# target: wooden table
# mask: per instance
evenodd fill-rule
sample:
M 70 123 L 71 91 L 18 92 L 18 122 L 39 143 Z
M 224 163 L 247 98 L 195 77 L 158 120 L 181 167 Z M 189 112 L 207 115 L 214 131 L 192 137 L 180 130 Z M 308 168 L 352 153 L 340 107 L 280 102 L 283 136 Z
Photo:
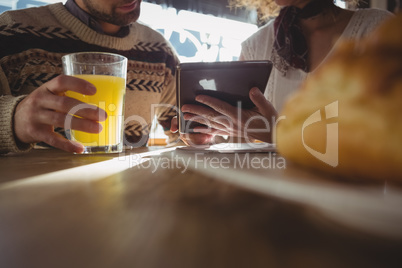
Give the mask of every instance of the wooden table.
M 275 154 L 208 154 L 180 152 L 170 148 L 141 148 L 127 151 L 119 155 L 75 155 L 52 149 L 37 149 L 25 154 L 12 154 L 0 156 L 0 267 L 58 267 L 246 267 L 402 267 L 402 214 L 401 187 L 380 182 L 375 184 L 348 182 L 299 169 Z

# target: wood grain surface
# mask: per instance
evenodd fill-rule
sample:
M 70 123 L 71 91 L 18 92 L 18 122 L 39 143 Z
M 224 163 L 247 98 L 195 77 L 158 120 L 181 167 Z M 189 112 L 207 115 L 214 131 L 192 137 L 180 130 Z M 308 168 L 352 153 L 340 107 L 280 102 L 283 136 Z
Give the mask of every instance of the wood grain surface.
M 115 156 L 108 155 L 84 156 L 72 155 L 53 150 L 46 150 L 22 155 L 2 156 L 0 160 L 1 175 L 0 192 L 0 267 L 61 267 L 268 267 L 401 267 L 402 245 L 401 241 L 372 236 L 333 224 L 315 213 L 311 208 L 253 192 L 212 178 L 194 170 L 183 171 L 183 167 L 157 168 L 153 165 L 136 165 L 105 176 L 89 176 L 82 171 L 88 165 L 92 170 L 99 169 Z M 84 176 L 76 176 L 67 169 L 77 168 Z

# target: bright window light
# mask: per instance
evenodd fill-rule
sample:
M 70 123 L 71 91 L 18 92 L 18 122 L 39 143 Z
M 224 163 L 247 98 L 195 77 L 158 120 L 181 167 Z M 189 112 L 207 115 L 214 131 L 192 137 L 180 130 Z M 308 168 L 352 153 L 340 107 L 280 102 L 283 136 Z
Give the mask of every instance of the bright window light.
M 181 62 L 212 61 L 230 61 L 237 60 L 240 54 L 241 48 L 241 43 L 252 34 L 258 30 L 257 25 L 217 17 L 183 10 L 178 12 L 173 8 L 163 8 L 160 5 L 144 2 L 141 5 L 141 13 L 140 22 L 145 24 L 161 32 L 166 39 L 170 41 L 177 52 Z
M 346 8 L 346 2 L 345 1 L 337 0 L 335 1 L 336 5 L 337 5 L 342 8 Z

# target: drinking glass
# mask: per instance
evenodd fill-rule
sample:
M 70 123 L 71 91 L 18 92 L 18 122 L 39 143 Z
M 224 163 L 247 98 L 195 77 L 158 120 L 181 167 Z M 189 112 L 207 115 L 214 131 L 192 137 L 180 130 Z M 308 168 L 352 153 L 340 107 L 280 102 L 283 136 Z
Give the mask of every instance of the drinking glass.
M 66 135 L 69 140 L 76 141 L 84 145 L 84 153 L 113 153 L 122 152 L 123 148 L 124 114 L 124 101 L 126 89 L 127 59 L 123 56 L 111 53 L 95 52 L 80 52 L 66 55 L 62 57 L 63 69 L 64 74 L 69 75 L 83 79 L 93 84 L 97 90 L 96 94 L 92 95 L 85 95 L 71 91 L 67 91 L 65 95 L 79 100 L 85 103 L 96 106 L 106 111 L 108 116 L 106 120 L 101 123 L 103 128 L 101 132 L 96 134 L 70 129 L 66 131 Z M 81 108 L 76 106 L 75 110 L 79 110 Z M 75 111 L 70 111 L 74 117 Z

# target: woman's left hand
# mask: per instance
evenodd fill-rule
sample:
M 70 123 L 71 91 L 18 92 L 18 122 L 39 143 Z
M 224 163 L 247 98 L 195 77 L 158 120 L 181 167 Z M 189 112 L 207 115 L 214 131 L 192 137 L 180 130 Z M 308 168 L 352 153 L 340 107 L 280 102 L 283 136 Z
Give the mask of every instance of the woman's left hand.
M 277 113 L 273 106 L 264 96 L 258 88 L 251 88 L 249 95 L 251 100 L 256 106 L 251 109 L 243 109 L 231 105 L 218 99 L 204 95 L 198 95 L 195 100 L 209 107 L 189 104 L 183 106 L 181 110 L 184 114 L 184 119 L 198 122 L 205 125 L 205 127 L 197 127 L 193 130 L 200 133 L 205 133 L 213 135 L 228 135 L 234 137 L 240 137 L 249 140 L 258 140 L 268 142 L 272 142 L 272 130 L 277 117 Z

